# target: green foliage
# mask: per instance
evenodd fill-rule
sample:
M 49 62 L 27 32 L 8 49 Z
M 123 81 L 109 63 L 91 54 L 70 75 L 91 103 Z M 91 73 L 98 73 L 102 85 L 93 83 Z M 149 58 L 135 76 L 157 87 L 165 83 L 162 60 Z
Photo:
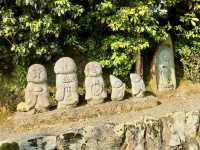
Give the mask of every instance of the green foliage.
M 184 56 L 184 54 L 181 58 L 181 62 L 183 63 L 184 72 L 184 76 L 185 78 L 194 82 L 200 82 L 200 78 L 199 74 L 200 70 L 200 53 L 192 53 L 188 56 Z
M 131 71 L 131 69 L 136 60 L 137 53 L 150 49 L 155 48 L 158 43 L 166 39 L 169 32 L 175 38 L 175 44 L 184 66 L 187 66 L 185 62 L 189 56 L 198 56 L 195 54 L 199 53 L 199 34 L 200 26 L 199 22 L 200 14 L 200 5 L 194 1 L 178 0 L 162 0 L 158 1 L 152 0 L 99 0 L 47 0 L 41 1 L 37 0 L 33 1 L 29 0 L 12 0 L 10 1 L 0 1 L 0 37 L 7 41 L 8 45 L 15 57 L 16 63 L 23 68 L 33 63 L 41 63 L 54 62 L 60 56 L 66 55 L 70 51 L 75 54 L 78 54 L 74 51 L 79 51 L 79 54 L 84 55 L 91 60 L 95 60 L 101 62 L 104 67 L 108 72 L 126 79 Z M 24 75 L 24 71 L 19 69 L 19 74 Z M 197 62 L 195 58 L 194 64 Z
M 79 25 L 75 21 L 76 18 L 82 14 L 84 10 L 82 6 L 73 4 L 67 0 L 45 1 L 18 0 L 14 1 L 14 3 L 1 4 L 2 6 L 0 9 L 0 37 L 5 38 L 10 44 L 11 50 L 19 57 L 20 63 L 26 62 L 24 57 L 30 57 L 30 61 L 32 58 L 33 60 L 41 57 L 47 59 L 53 55 L 62 52 L 61 48 L 64 44 L 65 39 L 65 35 L 72 35 L 74 36 L 79 29 Z M 63 32 L 65 34 L 63 37 Z
M 141 1 L 131 2 L 133 1 L 116 1 L 106 0 L 96 4 L 95 9 L 90 9 L 85 16 L 84 20 L 85 20 L 83 28 L 88 33 L 93 32 L 84 43 L 84 47 L 87 49 L 86 53 L 93 59 L 100 61 L 104 67 L 110 71 L 114 75 L 123 77 L 127 77 L 131 70 L 132 66 L 135 62 L 137 57 L 138 52 L 145 50 L 150 47 L 150 43 L 155 42 L 159 42 L 167 38 L 167 32 L 170 26 L 169 24 L 161 27 L 158 21 L 159 16 L 154 12 L 152 7 L 154 3 L 150 1 L 149 2 Z M 100 29 L 95 28 L 98 26 Z
M 0 150 L 19 150 L 19 146 L 18 143 L 14 142 L 12 143 L 4 143 L 0 146 Z
M 180 25 L 175 26 L 176 38 L 176 47 L 177 51 L 181 57 L 181 59 L 180 59 L 183 65 L 184 77 L 195 82 L 200 82 L 199 71 L 200 73 L 200 33 L 200 19 L 199 21 L 200 13 L 200 5 L 194 5 L 194 11 L 193 11 L 190 13 L 186 13 L 182 16 L 180 18 L 180 23 L 181 21 L 183 25 L 182 26 Z
M 0 107 L 4 106 L 7 110 L 11 111 L 15 111 L 17 104 L 24 98 L 22 98 L 24 94 L 22 82 L 17 78 L 20 77 L 16 75 L 19 74 L 15 71 L 10 75 L 4 75 L 0 74 Z M 27 81 L 26 80 L 26 78 L 23 78 L 23 82 Z

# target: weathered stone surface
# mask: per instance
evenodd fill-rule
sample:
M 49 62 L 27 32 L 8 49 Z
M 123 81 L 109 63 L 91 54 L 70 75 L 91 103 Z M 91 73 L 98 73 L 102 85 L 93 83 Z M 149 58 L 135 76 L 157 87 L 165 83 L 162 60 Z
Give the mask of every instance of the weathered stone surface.
M 125 92 L 125 85 L 121 80 L 116 77 L 112 75 L 110 75 L 110 81 L 112 88 L 111 99 L 114 100 L 122 100 L 124 98 Z
M 187 148 L 189 150 L 199 150 L 200 149 L 199 145 L 197 141 L 191 141 L 191 139 L 188 143 Z
M 172 41 L 170 35 L 167 40 L 160 44 L 155 53 L 154 60 L 153 58 L 152 73 L 152 82 L 151 82 L 154 90 L 162 91 L 166 91 L 173 90 L 176 88 L 176 81 L 175 72 L 174 57 L 174 53 Z
M 183 112 L 179 112 L 174 114 L 173 113 L 172 120 L 173 118 L 173 122 L 170 128 L 171 133 L 171 137 L 169 141 L 169 146 L 173 146 L 171 147 L 175 146 L 182 145 L 180 144 L 185 142 L 185 113 Z
M 145 150 L 145 139 L 144 141 L 145 133 L 145 125 L 144 123 L 139 121 L 140 122 L 133 123 L 135 124 L 127 125 L 126 128 L 125 135 L 125 139 L 123 144 L 122 146 L 122 150 L 133 150 L 131 149 L 140 150 Z
M 25 112 L 28 111 L 28 108 L 26 103 L 24 102 L 20 102 L 17 106 L 17 111 Z
M 133 122 L 121 123 L 111 123 L 95 124 L 79 128 L 74 127 L 67 129 L 61 133 L 50 135 L 41 134 L 40 136 L 26 136 L 25 138 L 21 138 L 17 140 L 15 145 L 19 145 L 19 148 L 23 150 L 56 150 L 103 150 L 101 149 L 110 150 L 199 150 L 198 131 L 199 124 L 197 117 L 200 117 L 199 112 L 175 112 L 159 118 L 148 117 L 142 118 Z M 9 145 L 5 143 L 13 143 L 13 141 L 5 141 L 0 143 L 0 148 L 3 144 L 7 146 Z M 196 118 L 193 122 L 193 118 Z M 191 122 L 189 126 L 188 125 L 189 122 Z M 190 131 L 188 131 L 190 125 Z
M 57 146 L 57 137 L 55 136 L 37 136 L 33 137 L 30 137 L 23 139 L 18 142 L 19 144 L 20 149 L 23 150 L 55 150 L 55 149 Z
M 85 130 L 79 129 L 70 129 L 64 133 L 57 136 L 57 144 L 56 148 L 59 150 L 77 150 L 81 149 L 80 150 L 84 148 L 85 139 L 84 138 Z
M 56 146 L 56 150 L 68 149 L 81 150 L 94 149 L 92 150 L 100 149 L 133 150 L 137 149 L 152 150 L 156 149 L 165 150 L 198 150 L 200 141 L 199 126 L 199 119 L 200 115 L 199 111 L 200 105 L 199 101 L 200 99 L 199 94 L 192 96 L 180 96 L 176 97 L 172 96 L 164 99 L 159 99 L 160 105 L 147 105 L 147 103 L 158 103 L 157 98 L 153 100 L 144 101 L 140 97 L 138 102 L 133 100 L 138 98 L 131 98 L 124 101 L 113 101 L 99 105 L 89 106 L 91 105 L 79 107 L 72 109 L 59 109 L 37 114 L 17 113 L 0 122 L 0 145 L 7 143 L 17 142 L 20 148 L 24 145 L 36 145 L 35 148 L 41 149 L 41 143 L 46 144 L 43 149 L 47 148 L 48 144 L 50 148 Z M 39 141 L 35 144 L 29 141 Z M 48 140 L 44 137 L 53 137 Z M 43 140 L 37 138 L 39 137 Z
M 88 150 L 100 150 L 104 149 L 109 150 L 116 150 L 120 149 L 122 141 L 122 138 L 115 133 L 114 129 L 115 125 L 113 124 L 108 124 L 110 123 L 98 126 L 90 126 L 85 128 L 85 132 L 86 131 L 84 136 L 85 140 L 85 146 L 84 148 Z
M 135 73 L 131 73 L 130 76 L 132 88 L 132 95 L 138 97 L 143 97 L 144 96 L 145 88 L 144 82 L 140 75 Z
M 199 119 L 200 115 L 199 112 L 187 112 L 189 113 L 181 112 L 178 112 L 170 114 L 168 116 L 163 118 L 162 123 L 163 121 L 163 134 L 162 132 L 164 144 L 166 149 L 176 149 L 177 147 L 185 149 L 194 149 L 198 148 L 199 145 L 197 139 L 196 139 L 198 131 L 199 125 Z
M 32 109 L 34 109 L 37 111 L 41 112 L 46 111 L 49 105 L 48 95 L 47 76 L 46 70 L 45 67 L 39 64 L 35 64 L 31 66 L 30 66 L 28 71 L 27 78 L 27 82 L 28 82 L 27 86 L 25 90 L 25 103 L 20 103 L 17 108 L 18 111 L 28 111 Z
M 145 122 L 146 130 L 145 134 L 146 142 L 145 146 L 150 150 L 161 150 L 162 148 L 162 124 L 161 120 L 157 119 L 157 120 L 153 118 L 147 118 L 143 121 Z
M 186 117 L 185 128 L 185 132 L 186 138 L 196 138 L 200 123 L 200 113 L 196 111 L 197 112 L 190 112 L 186 113 Z
M 105 88 L 104 81 L 102 75 L 102 68 L 100 64 L 96 62 L 89 62 L 85 67 L 85 68 L 84 72 L 86 77 L 85 82 L 85 87 L 86 91 L 85 98 L 87 100 L 88 104 L 92 104 L 90 105 L 96 104 L 103 103 L 104 99 L 107 97 L 107 93 Z
M 78 102 L 79 98 L 78 93 L 78 85 L 77 72 L 76 74 L 77 69 L 76 65 L 73 59 L 72 59 L 68 57 L 62 57 L 64 58 L 60 58 L 56 63 L 54 67 L 54 71 L 56 74 L 56 99 L 58 102 L 58 108 L 68 107 L 72 106 L 76 106 Z

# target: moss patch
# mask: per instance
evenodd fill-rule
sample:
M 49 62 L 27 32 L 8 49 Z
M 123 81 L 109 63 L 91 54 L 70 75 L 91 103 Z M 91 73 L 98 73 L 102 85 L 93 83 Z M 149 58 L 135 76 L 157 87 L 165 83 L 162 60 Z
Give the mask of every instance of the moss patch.
M 0 146 L 0 150 L 19 150 L 19 146 L 18 143 L 14 142 L 12 143 L 4 143 Z

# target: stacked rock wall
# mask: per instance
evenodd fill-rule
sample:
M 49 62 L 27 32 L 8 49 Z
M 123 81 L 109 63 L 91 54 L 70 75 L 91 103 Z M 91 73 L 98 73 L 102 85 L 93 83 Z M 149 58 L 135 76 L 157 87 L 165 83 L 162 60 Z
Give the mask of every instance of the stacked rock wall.
M 197 111 L 193 112 L 177 112 L 166 115 L 157 119 L 148 117 L 137 121 L 130 121 L 130 123 L 118 124 L 110 122 L 110 123 L 90 125 L 90 126 L 79 128 L 72 128 L 66 129 L 66 131 L 60 134 L 55 135 L 28 136 L 24 138 L 12 142 L 17 142 L 21 150 L 71 150 L 199 150 L 199 129 L 200 121 L 199 123 L 200 113 Z

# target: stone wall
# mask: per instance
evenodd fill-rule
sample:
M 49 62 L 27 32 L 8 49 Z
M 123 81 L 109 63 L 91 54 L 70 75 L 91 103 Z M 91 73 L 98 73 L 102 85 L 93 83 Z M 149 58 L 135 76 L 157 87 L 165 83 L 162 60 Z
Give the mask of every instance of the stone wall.
M 78 128 L 71 128 L 67 129 L 62 133 L 51 135 L 32 136 L 30 135 L 21 139 L 11 142 L 17 142 L 21 150 L 86 150 L 199 150 L 200 148 L 199 138 L 200 138 L 199 130 L 200 120 L 199 122 L 200 114 L 198 110 L 193 112 L 176 112 L 168 114 L 159 118 L 149 118 L 144 117 L 143 119 L 128 123 L 119 123 L 119 124 L 110 122 L 110 123 L 90 125 L 90 126 Z M 5 141 L 0 143 L 7 143 Z

